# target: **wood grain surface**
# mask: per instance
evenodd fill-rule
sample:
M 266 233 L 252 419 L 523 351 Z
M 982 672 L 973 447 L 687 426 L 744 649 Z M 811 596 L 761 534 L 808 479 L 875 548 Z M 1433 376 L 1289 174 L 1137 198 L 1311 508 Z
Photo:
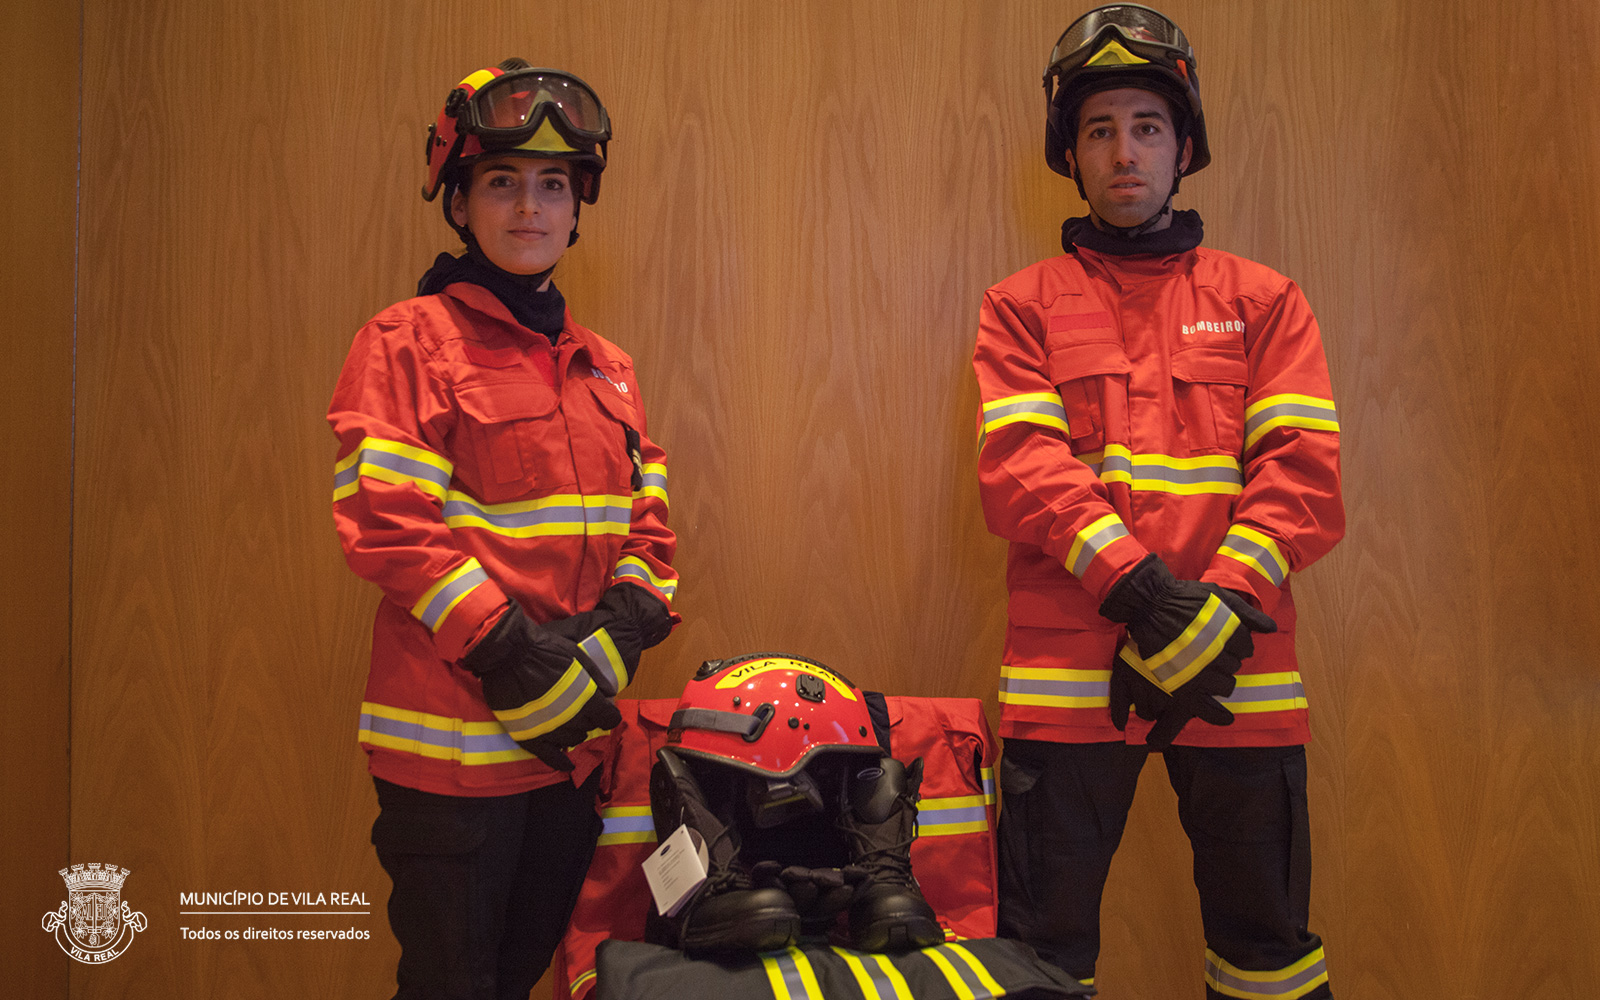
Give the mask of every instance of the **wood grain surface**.
M 792 650 L 833 664 L 864 686 L 905 694 L 984 697 L 992 713 L 1003 626 L 1003 545 L 984 531 L 975 489 L 970 355 L 982 290 L 1058 248 L 1059 222 L 1082 204 L 1043 164 L 1040 71 L 1053 40 L 1078 11 L 1034 0 L 980 5 L 948 0 L 443 5 L 419 0 L 233 5 L 85 0 L 79 51 L 84 92 L 74 435 L 56 349 L 71 313 L 60 284 L 70 144 L 8 217 L 51 230 L 13 237 L 7 280 L 38 291 L 36 327 L 61 331 L 18 364 L 38 431 L 13 447 L 12 502 L 50 511 L 13 542 L 44 628 L 19 647 L 53 685 L 19 697 L 30 747 L 64 725 L 65 581 L 71 579 L 71 861 L 108 860 L 133 870 L 123 894 L 153 925 L 114 964 L 72 968 L 71 997 L 388 996 L 396 950 L 381 911 L 388 887 L 366 837 L 377 808 L 354 736 L 375 593 L 343 567 L 328 511 L 334 443 L 322 415 L 352 333 L 368 316 L 403 296 L 452 234 L 418 194 L 422 132 L 456 79 L 512 54 L 575 72 L 597 88 L 617 125 L 603 186 L 556 278 L 579 319 L 634 354 L 654 436 L 668 448 L 685 624 L 652 655 L 630 695 L 674 696 L 700 659 L 762 648 Z M 1426 0 L 1319 5 L 1229 0 L 1164 6 L 1197 44 L 1214 160 L 1179 196 L 1205 216 L 1208 244 L 1259 260 L 1297 279 L 1321 319 L 1343 426 L 1348 539 L 1299 580 L 1302 660 L 1312 704 L 1313 929 L 1324 936 L 1337 995 L 1362 1000 L 1582 996 L 1600 975 L 1600 679 L 1587 648 L 1597 627 L 1600 475 L 1585 452 L 1599 422 L 1600 16 L 1592 5 Z M 1108 1000 L 1198 995 L 1203 944 L 1187 852 L 1164 776 L 1152 766 L 1106 894 L 1100 988 Z M 244 920 L 179 915 L 180 891 L 363 891 L 371 942 L 265 944 L 183 941 L 178 926 Z M 48 757 L 18 796 L 59 817 L 64 761 Z M 32 843 L 28 878 L 52 881 L 63 850 L 49 837 Z M 50 477 L 73 441 L 69 566 L 65 483 Z M 49 962 L 30 902 L 16 931 Z M 18 28 L 42 43 L 65 29 L 38 20 Z M 36 165 L 7 147 L 7 179 Z
M 9 431 L 1 480 L 10 512 L 0 528 L 7 570 L 0 577 L 0 637 L 6 656 L 0 672 L 0 700 L 11 757 L 0 770 L 0 882 L 4 887 L 0 922 L 0 982 L 11 995 L 61 1000 L 67 996 L 69 960 L 40 928 L 43 914 L 54 911 L 66 895 L 59 871 L 69 863 L 69 683 L 73 362 L 80 21 L 77 5 L 7 5 L 0 13 L 0 93 L 14 114 L 0 153 L 0 231 L 6 234 L 0 275 L 5 357 L 0 412 Z

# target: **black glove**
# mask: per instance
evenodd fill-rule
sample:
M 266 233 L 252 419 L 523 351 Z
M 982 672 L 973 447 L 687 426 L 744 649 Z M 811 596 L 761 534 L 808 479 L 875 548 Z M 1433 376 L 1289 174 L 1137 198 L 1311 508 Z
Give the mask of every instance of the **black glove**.
M 1253 654 L 1252 632 L 1276 632 L 1276 623 L 1249 605 L 1242 596 L 1212 584 L 1177 580 L 1160 558 L 1152 553 L 1117 582 L 1101 606 L 1100 615 L 1124 625 L 1138 652 L 1144 674 L 1167 694 L 1174 694 L 1209 666 L 1229 677 L 1239 670 L 1243 660 Z
M 1172 697 L 1164 692 L 1119 655 L 1113 659 L 1109 683 L 1109 706 L 1113 723 L 1119 731 L 1125 731 L 1130 708 L 1143 720 L 1153 722 L 1172 704 Z
M 574 766 L 564 750 L 584 741 L 592 730 L 608 730 L 621 723 L 620 713 L 602 691 L 574 642 L 533 622 L 514 601 L 499 621 L 462 658 L 461 664 L 480 678 L 488 706 L 517 743 L 554 769 L 571 772 Z
M 1232 694 L 1236 684 L 1235 677 L 1209 664 L 1174 694 L 1167 695 L 1146 676 L 1144 664 L 1131 646 L 1124 646 L 1113 663 L 1110 685 L 1110 702 L 1113 721 L 1119 730 L 1125 729 L 1130 701 L 1141 718 L 1157 723 L 1146 735 L 1146 744 L 1156 750 L 1169 747 L 1191 719 L 1198 718 L 1217 726 L 1232 725 L 1234 714 L 1218 700 Z
M 665 604 L 641 587 L 630 583 L 619 583 L 610 587 L 602 596 L 596 608 L 564 620 L 560 633 L 576 643 L 603 694 L 613 697 L 631 681 L 637 670 L 642 651 L 662 641 L 671 631 L 670 612 Z

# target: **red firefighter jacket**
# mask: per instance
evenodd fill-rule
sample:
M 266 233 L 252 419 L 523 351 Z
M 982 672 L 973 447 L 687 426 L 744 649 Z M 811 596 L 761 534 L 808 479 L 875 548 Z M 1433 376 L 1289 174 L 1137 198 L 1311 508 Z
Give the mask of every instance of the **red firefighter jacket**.
M 978 699 L 888 697 L 891 752 L 902 761 L 925 760 L 918 812 L 918 836 L 911 848 L 912 865 L 924 894 L 951 940 L 993 937 L 996 921 L 994 742 Z M 607 737 L 598 795 L 604 829 L 554 966 L 555 982 L 567 984 L 573 1000 L 585 1000 L 595 988 L 596 948 L 605 939 L 642 940 L 651 899 L 641 864 L 657 847 L 649 800 L 649 776 L 657 750 L 666 745 L 668 724 L 678 700 L 617 700 L 624 721 Z
M 439 294 L 410 299 L 384 310 L 358 331 L 327 414 L 339 442 L 333 498 L 334 518 L 347 560 L 355 573 L 381 587 L 359 735 L 374 775 L 404 786 L 450 795 L 507 795 L 565 780 L 511 741 L 483 700 L 480 681 L 456 662 L 514 599 L 536 621 L 555 620 L 593 607 L 605 589 L 620 580 L 642 586 L 670 604 L 678 583 L 671 567 L 676 538 L 668 528 L 665 454 L 646 434 L 644 411 L 629 355 L 567 317 L 556 344 L 517 323 L 491 291 L 457 282 Z M 601 748 L 584 745 L 573 753 L 579 782 L 598 761 Z
M 1097 612 L 1110 588 L 1150 551 L 1161 555 L 1178 578 L 1203 580 L 1245 592 L 1278 623 L 1278 633 L 1257 636 L 1227 704 L 1237 717 L 1229 728 L 1192 721 L 1176 742 L 1193 745 L 1288 745 L 1309 740 L 1305 698 L 1294 650 L 1295 612 L 1289 577 L 1327 552 L 1343 534 L 1336 416 L 1318 326 L 1297 285 L 1260 264 L 1204 247 L 1177 254 L 1116 257 L 1085 249 L 1038 263 L 990 289 L 983 300 L 974 363 L 982 405 L 978 420 L 980 492 L 988 528 L 1008 541 L 1008 639 L 1001 672 L 1002 736 L 1073 742 L 1121 740 L 1107 712 L 1109 667 L 1124 631 Z M 1149 725 L 1133 718 L 1125 738 L 1141 743 Z

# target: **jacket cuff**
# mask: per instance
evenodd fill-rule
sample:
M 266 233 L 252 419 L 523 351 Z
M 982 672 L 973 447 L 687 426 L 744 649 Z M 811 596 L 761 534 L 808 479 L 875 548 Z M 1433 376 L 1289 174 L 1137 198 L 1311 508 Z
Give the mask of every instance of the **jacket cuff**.
M 462 597 L 434 634 L 435 649 L 441 659 L 455 663 L 502 617 L 509 607 L 509 598 L 493 580 L 486 580 Z

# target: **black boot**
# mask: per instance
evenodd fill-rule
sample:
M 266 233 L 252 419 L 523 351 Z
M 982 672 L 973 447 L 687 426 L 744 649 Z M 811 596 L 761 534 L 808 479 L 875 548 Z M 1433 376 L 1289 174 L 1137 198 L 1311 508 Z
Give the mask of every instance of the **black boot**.
M 909 849 L 916 836 L 916 803 L 923 773 L 920 757 L 908 768 L 892 757 L 884 756 L 878 765 L 855 771 L 847 781 L 838 824 L 850 840 L 850 863 L 866 871 L 865 881 L 857 887 L 848 912 L 851 942 L 857 950 L 877 952 L 906 950 L 940 944 L 946 938 L 935 913 L 923 897 L 912 874 Z
M 653 914 L 647 934 L 653 941 L 690 952 L 761 951 L 784 948 L 793 943 L 800 931 L 800 918 L 789 895 L 777 888 L 755 888 L 747 868 L 738 861 L 739 837 L 727 817 L 719 816 L 709 807 L 700 786 L 683 760 L 669 749 L 662 749 L 652 770 L 650 788 L 652 811 L 658 838 L 664 840 L 683 824 L 703 838 L 708 854 L 709 877 L 689 902 L 670 919 Z

